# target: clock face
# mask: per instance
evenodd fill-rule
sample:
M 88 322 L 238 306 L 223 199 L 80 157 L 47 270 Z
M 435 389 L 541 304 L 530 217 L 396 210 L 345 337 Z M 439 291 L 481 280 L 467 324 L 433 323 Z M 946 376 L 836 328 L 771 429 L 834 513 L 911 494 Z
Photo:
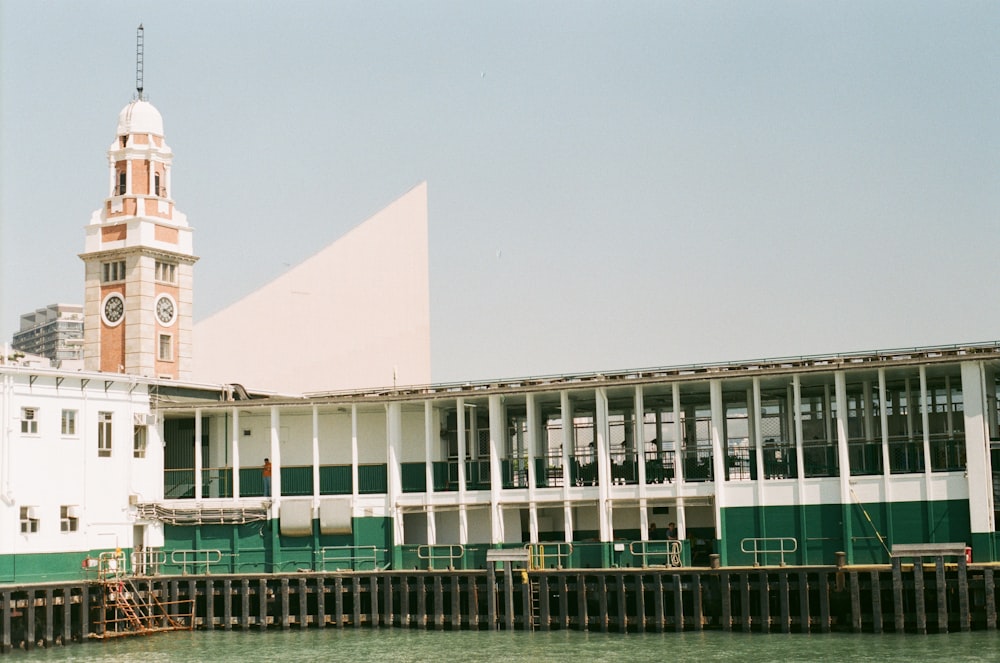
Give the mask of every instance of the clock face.
M 124 299 L 116 293 L 106 297 L 103 309 L 103 313 L 106 323 L 111 326 L 115 326 L 121 322 L 124 312 Z
M 156 305 L 156 316 L 163 325 L 171 325 L 175 316 L 175 305 L 171 298 L 164 296 L 158 298 Z

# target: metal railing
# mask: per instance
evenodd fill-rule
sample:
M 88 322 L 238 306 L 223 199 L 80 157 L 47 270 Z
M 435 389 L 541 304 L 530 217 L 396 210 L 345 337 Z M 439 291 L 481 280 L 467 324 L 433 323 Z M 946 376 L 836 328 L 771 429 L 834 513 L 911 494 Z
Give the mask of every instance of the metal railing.
M 742 553 L 754 555 L 754 567 L 760 566 L 760 557 L 764 556 L 765 563 L 767 554 L 780 554 L 780 566 L 786 566 L 785 555 L 794 553 L 798 551 L 797 539 L 790 537 L 765 537 L 763 538 L 743 538 L 740 544 Z
M 545 568 L 545 562 L 547 558 L 556 560 L 556 566 L 560 569 L 564 567 L 564 560 L 568 560 L 573 553 L 573 544 L 568 542 L 553 542 L 549 543 L 527 544 L 523 547 L 528 551 L 529 559 L 529 568 L 534 569 L 540 569 Z
M 417 555 L 418 559 L 428 561 L 430 568 L 434 568 L 434 562 L 440 560 L 447 560 L 449 568 L 454 568 L 455 561 L 463 559 L 465 552 L 465 546 L 461 544 L 422 544 L 417 547 Z
M 328 564 L 335 564 L 346 563 L 348 566 L 337 566 L 332 570 L 366 570 L 361 568 L 367 564 L 371 564 L 371 570 L 378 570 L 378 552 L 386 550 L 371 546 L 326 546 L 317 551 L 317 560 L 321 571 L 328 571 Z
M 122 551 L 119 549 L 115 551 L 107 551 L 99 553 L 97 565 L 99 580 L 105 581 L 124 577 L 127 573 L 127 568 L 126 557 Z
M 681 555 L 682 543 L 678 540 L 651 540 L 647 541 L 633 541 L 629 543 L 629 553 L 640 560 L 643 568 L 650 566 L 650 558 L 663 557 L 663 565 L 670 567 L 678 567 L 682 566 Z
M 131 552 L 131 562 L 134 576 L 153 576 L 159 574 L 161 566 L 166 564 L 167 558 L 166 552 L 158 548 L 146 548 Z
M 671 483 L 675 477 L 675 450 L 649 450 L 645 452 L 646 474 L 646 482 L 650 484 Z
M 182 575 L 188 575 L 188 566 L 196 567 L 200 565 L 204 565 L 204 574 L 211 574 L 211 565 L 220 563 L 222 559 L 222 552 L 218 549 L 207 549 L 201 550 L 187 549 L 172 550 L 169 558 L 172 565 L 180 566 Z

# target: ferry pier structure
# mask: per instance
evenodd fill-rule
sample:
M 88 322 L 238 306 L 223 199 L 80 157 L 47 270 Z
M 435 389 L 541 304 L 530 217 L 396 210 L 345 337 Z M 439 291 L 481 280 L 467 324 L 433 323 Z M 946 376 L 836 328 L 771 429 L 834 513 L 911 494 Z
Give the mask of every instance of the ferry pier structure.
M 108 622 L 137 622 L 148 630 L 167 627 L 256 628 L 324 625 L 507 628 L 822 630 L 952 630 L 996 627 L 996 511 L 1000 342 L 640 370 L 287 396 L 251 392 L 238 385 L 206 385 L 159 378 L 11 365 L 0 366 L 3 426 L 0 445 L 0 600 L 0 649 L 59 635 L 99 634 Z M 96 561 L 110 556 L 125 568 L 133 614 L 190 602 L 184 620 L 160 609 L 154 621 L 133 620 L 102 583 Z M 266 458 L 273 466 L 269 495 L 262 470 Z

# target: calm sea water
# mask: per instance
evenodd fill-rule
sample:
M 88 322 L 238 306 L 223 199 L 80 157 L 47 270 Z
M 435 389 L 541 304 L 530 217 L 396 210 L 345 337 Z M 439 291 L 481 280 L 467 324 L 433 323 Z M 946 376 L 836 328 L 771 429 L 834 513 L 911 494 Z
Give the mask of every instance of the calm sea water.
M 561 631 L 547 633 L 495 632 L 430 632 L 395 629 L 338 631 L 329 629 L 281 632 L 180 632 L 16 653 L 4 659 L 12 661 L 81 661 L 85 662 L 138 661 L 145 663 L 171 663 L 213 661 L 266 662 L 329 661 L 461 661 L 465 663 L 500 663 L 508 661 L 564 662 L 571 656 L 588 663 L 613 659 L 632 662 L 669 660 L 778 662 L 803 661 L 993 661 L 1000 659 L 1000 631 L 921 636 L 860 634 L 768 635 L 717 632 L 648 634 L 602 634 Z

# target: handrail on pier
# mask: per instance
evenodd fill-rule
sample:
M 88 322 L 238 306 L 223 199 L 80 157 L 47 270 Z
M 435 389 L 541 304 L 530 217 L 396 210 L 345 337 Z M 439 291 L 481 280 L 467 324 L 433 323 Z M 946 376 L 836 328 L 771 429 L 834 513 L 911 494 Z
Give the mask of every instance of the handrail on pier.
M 762 537 L 758 538 L 745 538 L 741 540 L 741 552 L 754 555 L 754 567 L 760 566 L 760 558 L 763 557 L 766 563 L 766 554 L 780 554 L 780 566 L 786 566 L 785 555 L 797 552 L 798 548 L 797 538 L 792 537 Z
M 664 565 L 671 567 L 681 567 L 681 542 L 677 540 L 650 540 L 648 541 L 633 541 L 629 543 L 629 552 L 635 557 L 641 559 L 641 564 L 643 568 L 650 566 L 648 558 L 658 556 L 664 556 Z M 650 544 L 654 544 L 652 549 L 650 549 Z

